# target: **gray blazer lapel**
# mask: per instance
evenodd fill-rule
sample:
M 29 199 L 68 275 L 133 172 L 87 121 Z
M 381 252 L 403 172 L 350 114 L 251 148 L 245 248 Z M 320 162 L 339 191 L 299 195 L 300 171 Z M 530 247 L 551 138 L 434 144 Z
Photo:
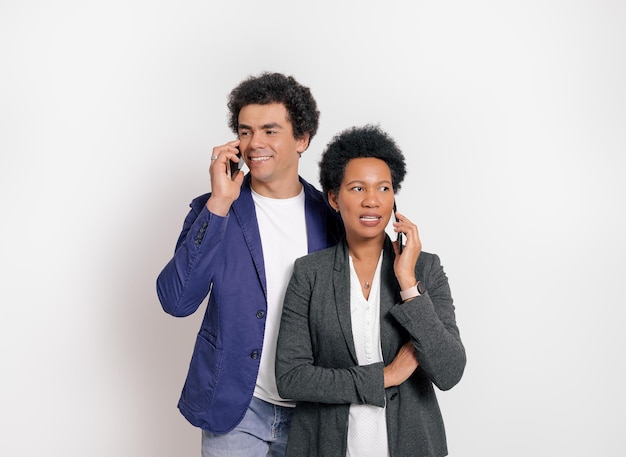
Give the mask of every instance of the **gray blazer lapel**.
M 335 303 L 340 326 L 349 351 L 354 363 L 358 364 L 351 325 L 350 294 L 350 271 L 349 267 L 347 246 L 344 238 L 340 241 L 335 250 L 335 259 L 333 269 L 333 284 Z
M 383 252 L 383 262 L 381 268 L 380 309 L 381 343 L 383 358 L 386 364 L 391 362 L 397 353 L 399 342 L 398 333 L 397 329 L 394 329 L 395 322 L 391 316 L 390 310 L 397 302 L 399 298 L 399 285 L 396 278 L 393 266 L 395 259 L 395 253 L 390 238 L 386 236 Z

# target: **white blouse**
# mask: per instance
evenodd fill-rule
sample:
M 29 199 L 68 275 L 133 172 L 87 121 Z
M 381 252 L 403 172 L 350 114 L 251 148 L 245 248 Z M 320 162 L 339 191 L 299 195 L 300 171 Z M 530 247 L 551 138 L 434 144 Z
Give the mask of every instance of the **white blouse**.
M 371 285 L 369 299 L 365 299 L 362 292 L 361 285 L 353 265 L 352 258 L 350 258 L 350 302 L 352 331 L 359 365 L 368 365 L 383 361 L 380 338 L 380 273 L 382 261 L 382 251 Z M 388 457 L 388 447 L 385 408 L 364 404 L 351 404 L 349 412 L 347 457 L 361 457 L 365 456 Z

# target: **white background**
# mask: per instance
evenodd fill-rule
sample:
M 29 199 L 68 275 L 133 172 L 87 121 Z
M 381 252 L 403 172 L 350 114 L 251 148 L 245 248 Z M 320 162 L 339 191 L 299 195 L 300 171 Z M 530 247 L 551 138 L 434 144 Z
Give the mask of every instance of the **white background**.
M 202 313 L 178 320 L 162 312 L 155 293 L 155 277 L 170 257 L 191 198 L 210 189 L 208 170 L 210 149 L 233 138 L 226 126 L 226 94 L 243 79 L 266 70 L 288 73 L 312 89 L 322 113 L 320 131 L 301 161 L 303 176 L 316 184 L 318 156 L 334 134 L 349 126 L 377 122 L 395 138 L 407 155 L 409 174 L 398 196 L 399 209 L 418 223 L 425 250 L 438 253 L 449 276 L 469 362 L 463 380 L 452 391 L 439 393 L 451 456 L 620 456 L 626 454 L 626 414 L 624 262 L 625 250 L 626 4 L 617 0 L 341 1 L 65 1 L 5 0 L 0 3 L 0 341 L 0 456 L 84 456 L 173 457 L 199 455 L 200 434 L 175 409 Z

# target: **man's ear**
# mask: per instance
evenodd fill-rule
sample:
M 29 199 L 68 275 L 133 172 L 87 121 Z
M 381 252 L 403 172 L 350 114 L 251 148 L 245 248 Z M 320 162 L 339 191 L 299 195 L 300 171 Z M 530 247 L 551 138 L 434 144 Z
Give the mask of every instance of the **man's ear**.
M 309 145 L 310 135 L 308 132 L 304 134 L 303 133 L 302 137 L 297 139 L 297 151 L 300 155 L 301 154 L 306 151 Z

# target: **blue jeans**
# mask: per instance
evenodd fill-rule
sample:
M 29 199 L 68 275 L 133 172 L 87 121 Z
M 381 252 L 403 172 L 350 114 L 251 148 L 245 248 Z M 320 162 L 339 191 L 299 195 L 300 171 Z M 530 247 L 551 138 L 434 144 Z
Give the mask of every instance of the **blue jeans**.
M 283 457 L 285 453 L 288 435 L 294 408 L 274 405 L 254 397 L 242 421 L 237 427 L 227 434 L 215 434 L 202 430 L 202 457 Z

